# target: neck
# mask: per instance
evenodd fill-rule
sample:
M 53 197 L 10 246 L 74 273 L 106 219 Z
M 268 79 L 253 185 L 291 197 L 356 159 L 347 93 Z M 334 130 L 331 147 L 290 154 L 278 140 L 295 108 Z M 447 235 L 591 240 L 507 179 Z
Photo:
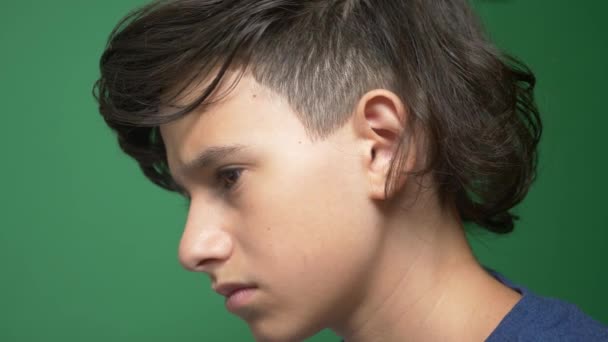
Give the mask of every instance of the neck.
M 434 202 L 421 196 L 410 211 L 397 210 L 400 214 L 384 224 L 382 244 L 378 249 L 377 266 L 371 273 L 366 284 L 361 284 L 362 288 L 354 305 L 332 329 L 347 342 L 394 341 L 480 341 L 485 340 L 520 298 L 519 294 L 497 281 L 483 269 L 476 260 L 467 242 L 462 223 L 455 210 L 441 211 Z

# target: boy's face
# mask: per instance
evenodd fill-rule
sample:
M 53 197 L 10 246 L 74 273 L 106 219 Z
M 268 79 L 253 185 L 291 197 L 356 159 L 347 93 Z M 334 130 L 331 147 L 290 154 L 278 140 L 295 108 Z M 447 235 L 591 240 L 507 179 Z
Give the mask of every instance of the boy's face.
M 354 134 L 350 122 L 325 140 L 313 143 L 288 104 L 277 95 L 245 75 L 227 97 L 203 114 L 195 112 L 161 127 L 161 133 L 166 145 L 169 165 L 174 178 L 186 188 L 191 198 L 187 220 L 179 248 L 180 262 L 189 270 L 207 273 L 215 286 L 227 283 L 253 284 L 256 288 L 244 304 L 232 311 L 248 323 L 257 340 L 272 341 L 299 340 L 325 328 L 354 307 L 360 291 L 364 291 L 365 280 L 373 268 L 380 238 L 377 210 L 369 196 L 363 159 L 365 146 Z M 207 149 L 225 145 L 240 145 L 240 149 L 208 169 L 196 168 L 186 173 L 179 170 Z M 236 169 L 218 178 L 215 173 L 227 168 Z

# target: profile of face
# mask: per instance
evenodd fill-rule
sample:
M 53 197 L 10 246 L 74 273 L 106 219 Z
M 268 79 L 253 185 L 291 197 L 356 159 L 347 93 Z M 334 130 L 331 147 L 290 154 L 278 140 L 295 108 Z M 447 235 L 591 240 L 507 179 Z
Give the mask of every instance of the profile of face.
M 381 245 L 381 215 L 376 204 L 383 194 L 384 180 L 382 176 L 389 158 L 371 150 L 379 146 L 371 128 L 361 126 L 382 120 L 382 114 L 363 115 L 358 123 L 353 119 L 324 140 L 311 140 L 293 110 L 284 99 L 246 74 L 226 96 L 203 113 L 195 111 L 177 120 L 161 126 L 160 131 L 166 146 L 168 162 L 173 177 L 188 192 L 190 199 L 189 211 L 179 248 L 179 260 L 187 270 L 206 273 L 211 279 L 214 287 L 228 283 L 248 284 L 256 288 L 239 304 L 230 310 L 245 321 L 258 341 L 299 341 L 323 329 L 342 324 L 339 320 L 345 318 L 365 292 L 367 279 L 374 270 Z M 212 163 L 191 163 L 209 150 L 214 157 Z M 376 110 L 382 112 L 382 101 L 377 101 Z

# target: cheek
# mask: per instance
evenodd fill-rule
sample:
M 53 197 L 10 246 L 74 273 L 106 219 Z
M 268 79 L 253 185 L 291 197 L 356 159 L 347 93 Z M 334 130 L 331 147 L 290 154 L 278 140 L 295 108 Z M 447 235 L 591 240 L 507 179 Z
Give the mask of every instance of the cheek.
M 293 289 L 305 285 L 306 291 L 321 292 L 335 281 L 337 287 L 341 281 L 358 277 L 361 270 L 369 266 L 369 258 L 373 253 L 376 239 L 374 225 L 370 218 L 371 206 L 360 189 L 360 180 L 355 173 L 346 171 L 348 165 L 333 165 L 321 162 L 315 163 L 310 161 L 299 164 L 294 161 L 290 170 L 272 178 L 271 186 L 264 187 L 263 195 L 250 204 L 254 215 L 248 222 L 255 225 L 250 231 L 257 236 L 250 237 L 259 242 L 256 249 L 256 259 L 276 276 L 275 281 L 281 282 L 288 288 Z

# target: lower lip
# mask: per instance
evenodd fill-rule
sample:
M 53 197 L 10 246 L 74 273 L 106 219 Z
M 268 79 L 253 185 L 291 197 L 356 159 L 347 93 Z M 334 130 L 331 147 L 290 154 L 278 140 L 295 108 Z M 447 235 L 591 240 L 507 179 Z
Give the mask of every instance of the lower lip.
M 250 303 L 251 300 L 257 288 L 244 288 L 239 290 L 227 297 L 225 303 L 226 307 L 229 311 L 234 312 Z

